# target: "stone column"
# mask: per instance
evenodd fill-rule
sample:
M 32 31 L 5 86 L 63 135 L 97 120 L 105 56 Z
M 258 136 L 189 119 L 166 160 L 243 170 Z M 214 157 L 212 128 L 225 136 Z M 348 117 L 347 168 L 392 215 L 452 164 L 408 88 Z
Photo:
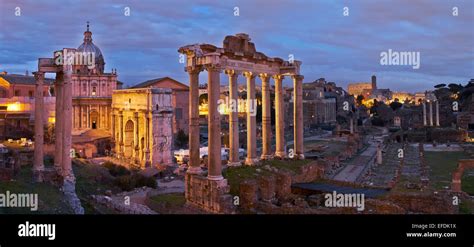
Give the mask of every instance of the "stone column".
M 146 128 L 145 147 L 145 151 L 144 149 L 145 157 L 145 167 L 149 167 L 151 166 L 150 155 L 150 145 L 149 147 L 150 139 L 150 123 L 152 118 L 150 116 L 151 113 L 149 112 L 145 112 L 146 124 Z
M 436 117 L 435 115 L 436 119 L 436 126 L 440 126 L 439 119 L 439 102 L 440 101 L 436 100 L 436 111 L 435 109 Z
M 300 159 L 304 159 L 303 138 L 303 100 L 302 102 L 303 96 L 302 81 L 304 77 L 301 75 L 293 75 L 294 93 L 294 150 L 295 158 Z
M 200 138 L 199 115 L 199 74 L 202 69 L 198 67 L 189 67 L 185 69 L 189 75 L 189 140 L 189 164 L 188 168 L 187 173 L 192 174 L 199 174 L 203 172 L 200 166 Z
M 430 99 L 429 104 L 429 114 L 430 126 L 433 126 L 433 111 L 432 102 Z
M 271 106 L 270 87 L 269 78 L 270 80 L 269 74 L 263 73 L 259 75 L 262 82 L 262 152 L 261 159 L 269 159 L 272 157 L 271 152 L 271 141 L 272 137 L 271 128 Z
M 63 123 L 64 119 L 63 114 L 63 88 L 64 74 L 61 70 L 61 72 L 56 73 L 55 92 L 56 101 L 55 106 L 55 149 L 54 166 L 57 173 L 62 175 L 62 167 L 63 161 L 62 163 L 63 135 Z
M 382 151 L 381 144 L 379 144 L 377 145 L 376 156 L 376 164 L 378 165 L 382 165 L 383 160 L 382 159 Z
M 116 139 L 116 133 L 115 126 L 116 116 L 115 111 L 112 110 L 111 121 L 112 119 L 111 124 L 111 130 L 112 142 L 115 143 Z
M 139 136 L 139 116 L 138 112 L 134 112 L 135 124 L 135 148 L 134 146 L 135 152 L 135 162 L 136 164 L 140 164 L 139 149 L 139 141 L 140 143 Z
M 423 101 L 423 126 L 426 126 L 427 124 L 426 108 L 426 101 Z
M 255 89 L 255 79 L 256 75 L 252 72 L 244 72 L 244 76 L 246 77 L 247 81 L 247 88 L 246 86 L 247 94 L 247 111 L 246 109 L 247 117 L 247 157 L 245 161 L 245 165 L 254 165 L 258 161 L 256 153 L 256 111 L 254 112 L 252 106 L 256 106 Z
M 284 115 L 283 92 L 282 82 L 285 76 L 282 75 L 274 75 L 273 78 L 275 82 L 275 114 L 276 122 L 275 120 L 276 140 L 276 149 L 275 156 L 281 158 L 286 158 L 285 145 L 284 129 L 285 129 Z
M 63 104 L 63 113 L 64 121 L 62 122 L 63 126 L 62 133 L 63 131 L 63 140 L 62 161 L 63 177 L 65 181 L 74 182 L 75 180 L 74 175 L 72 170 L 71 157 L 71 153 L 72 141 L 71 137 L 72 127 L 72 65 L 65 65 L 64 68 L 64 79 L 63 98 L 61 103 Z
M 220 67 L 213 65 L 211 65 L 206 68 L 208 72 L 208 136 L 209 140 L 208 145 L 208 180 L 223 180 L 222 171 L 221 148 L 221 131 L 220 114 L 218 110 L 218 104 L 220 93 Z
M 83 125 L 83 111 L 82 106 L 79 105 L 78 107 L 79 117 L 78 115 L 79 119 L 79 129 L 82 129 Z
M 35 140 L 34 155 L 33 174 L 35 182 L 43 182 L 42 172 L 44 171 L 44 160 L 43 162 L 44 152 L 43 148 L 44 142 L 44 103 L 43 92 L 44 76 L 44 72 L 35 72 L 34 74 L 36 82 L 35 87 Z
M 123 115 L 123 111 L 119 111 L 119 145 L 118 154 L 120 158 L 123 158 L 124 156 L 124 130 Z
M 233 106 L 230 110 L 229 117 L 229 151 L 230 149 L 229 155 L 229 159 L 228 166 L 240 166 L 241 164 L 239 158 L 239 132 L 238 109 L 238 81 L 237 83 L 238 73 L 234 70 L 226 70 L 225 72 L 229 77 L 229 96 L 230 98 L 229 103 Z

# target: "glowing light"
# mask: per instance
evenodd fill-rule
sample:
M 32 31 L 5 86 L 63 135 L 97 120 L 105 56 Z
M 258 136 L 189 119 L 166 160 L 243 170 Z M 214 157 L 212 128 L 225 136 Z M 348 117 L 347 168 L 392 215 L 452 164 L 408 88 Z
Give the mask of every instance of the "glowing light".
M 19 103 L 21 102 L 17 102 L 9 104 L 7 106 L 7 111 L 20 111 L 21 104 Z

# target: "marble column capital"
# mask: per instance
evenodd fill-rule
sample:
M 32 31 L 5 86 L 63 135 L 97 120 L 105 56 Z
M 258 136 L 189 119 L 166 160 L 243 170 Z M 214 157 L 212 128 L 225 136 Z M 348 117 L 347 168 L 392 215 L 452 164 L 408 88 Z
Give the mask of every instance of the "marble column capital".
M 292 77 L 294 80 L 298 80 L 302 81 L 304 78 L 304 76 L 302 75 L 292 75 Z
M 40 71 L 36 71 L 38 72 L 33 72 L 34 76 L 36 81 L 44 79 L 44 77 L 45 73 Z
M 198 74 L 203 71 L 203 70 L 202 66 L 189 66 L 185 68 L 185 71 L 189 73 L 187 74 Z
M 285 76 L 283 75 L 274 75 L 271 77 L 275 80 L 276 80 L 280 81 L 283 80 Z
M 224 73 L 230 77 L 234 77 L 239 75 L 240 72 L 232 69 L 226 69 L 225 71 L 224 69 Z
M 244 77 L 246 77 L 248 79 L 252 79 L 256 77 L 257 75 L 256 73 L 248 71 L 244 71 L 246 72 L 243 72 Z
M 219 72 L 219 74 L 222 70 L 222 67 L 220 65 L 216 64 L 208 64 L 210 65 L 205 65 L 204 68 L 206 70 L 209 72 Z
M 270 75 L 267 73 L 261 73 L 258 75 L 259 77 L 262 81 L 263 82 L 268 82 L 271 76 L 272 75 Z

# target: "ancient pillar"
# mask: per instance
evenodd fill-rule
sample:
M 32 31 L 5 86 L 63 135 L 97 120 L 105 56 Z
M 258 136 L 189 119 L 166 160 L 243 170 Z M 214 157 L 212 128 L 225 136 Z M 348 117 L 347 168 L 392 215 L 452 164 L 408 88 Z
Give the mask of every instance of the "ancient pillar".
M 199 117 L 199 74 L 202 68 L 194 67 L 187 67 L 186 69 L 189 75 L 189 134 L 189 165 L 187 173 L 194 174 L 200 174 L 202 171 L 200 165 L 200 140 Z
M 376 163 L 377 165 L 381 165 L 382 163 L 382 151 L 381 144 L 379 144 L 377 145 L 376 158 Z
M 220 67 L 215 65 L 211 65 L 206 68 L 208 72 L 208 134 L 209 138 L 208 147 L 208 180 L 223 180 L 222 171 L 221 148 L 221 131 L 220 114 L 218 110 L 218 103 L 220 95 Z
M 63 92 L 64 74 L 61 70 L 61 72 L 56 73 L 55 89 L 55 96 L 56 100 L 55 107 L 55 146 L 54 165 L 55 169 L 58 174 L 62 174 L 62 167 L 63 161 L 62 163 L 63 135 L 63 123 L 64 119 L 63 114 Z
M 138 112 L 134 112 L 135 124 L 135 138 L 134 136 L 135 144 L 135 148 L 134 146 L 135 152 L 135 162 L 136 164 L 140 164 L 139 149 L 139 117 Z
M 239 158 L 239 132 L 238 109 L 238 81 L 237 83 L 238 73 L 234 70 L 226 70 L 225 72 L 229 77 L 229 95 L 230 99 L 229 102 L 231 105 L 229 116 L 229 145 L 230 149 L 228 166 L 240 166 L 241 164 Z
M 295 159 L 304 159 L 303 138 L 303 101 L 302 103 L 303 96 L 302 81 L 304 77 L 300 75 L 293 75 L 294 93 L 294 149 Z
M 150 127 L 151 119 L 152 119 L 150 116 L 151 112 L 145 112 L 146 124 L 146 129 L 145 144 L 145 148 L 144 152 L 145 154 L 145 167 L 149 167 L 151 166 L 150 155 L 150 148 L 149 144 L 151 139 L 150 136 Z
M 245 161 L 245 165 L 253 165 L 257 162 L 256 147 L 256 109 L 255 86 L 255 79 L 256 75 L 252 72 L 244 72 L 244 76 L 245 76 L 247 80 L 247 84 L 246 88 L 247 92 L 247 111 L 246 109 L 247 117 L 247 157 Z
M 269 75 L 265 73 L 258 76 L 261 78 L 262 84 L 262 152 L 261 159 L 267 159 L 271 158 L 271 141 L 272 137 L 271 132 L 271 104 Z
M 426 101 L 423 101 L 423 126 L 426 126 L 427 125 L 427 121 L 426 106 Z
M 43 182 L 42 172 L 44 171 L 44 160 L 43 162 L 44 152 L 43 148 L 44 142 L 44 116 L 43 118 L 44 110 L 43 85 L 44 81 L 44 72 L 35 72 L 34 74 L 36 82 L 35 91 L 35 140 L 34 155 L 33 174 L 35 182 Z
M 439 102 L 440 101 L 436 100 L 436 108 L 435 112 L 436 116 L 435 115 L 436 119 L 436 126 L 440 126 L 439 119 Z
M 119 111 L 119 141 L 118 152 L 119 158 L 123 158 L 124 156 L 124 130 L 123 115 L 123 111 Z
M 284 77 L 283 75 L 274 75 L 273 78 L 275 82 L 275 114 L 276 122 L 275 120 L 276 140 L 276 147 L 275 156 L 282 158 L 286 158 L 284 131 L 285 127 L 284 122 L 284 111 L 283 96 L 284 96 L 282 84 Z
M 112 111 L 111 120 L 112 120 L 111 123 L 112 127 L 111 125 L 111 137 L 112 135 L 111 139 L 112 143 L 115 143 L 116 139 L 116 133 L 115 126 L 116 116 L 115 111 Z
M 64 76 L 63 97 L 62 101 L 63 107 L 63 113 L 64 121 L 62 122 L 63 128 L 62 130 L 63 134 L 62 167 L 63 175 L 64 180 L 72 182 L 76 181 L 72 170 L 71 157 L 71 152 L 72 142 L 71 141 L 72 125 L 72 65 L 65 65 L 64 68 Z
M 433 112 L 432 101 L 429 101 L 429 114 L 430 126 L 433 126 Z

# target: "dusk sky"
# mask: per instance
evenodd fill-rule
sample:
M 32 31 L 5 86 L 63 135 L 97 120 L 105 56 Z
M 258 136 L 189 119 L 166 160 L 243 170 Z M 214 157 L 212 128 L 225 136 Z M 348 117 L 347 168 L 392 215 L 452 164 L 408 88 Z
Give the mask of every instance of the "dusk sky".
M 346 88 L 348 83 L 369 81 L 372 74 L 377 75 L 379 88 L 388 88 L 398 91 L 425 91 L 440 83 L 467 83 L 474 75 L 474 0 L 468 0 L 285 0 L 195 0 L 191 1 L 177 0 L 170 1 L 154 0 L 127 1 L 97 0 L 76 1 L 72 0 L 0 0 L 0 71 L 24 74 L 26 70 L 31 72 L 36 70 L 38 57 L 51 57 L 54 51 L 65 47 L 76 48 L 82 43 L 86 22 L 90 20 L 93 42 L 103 51 L 107 73 L 113 68 L 117 69 L 118 79 L 130 85 L 159 77 L 169 76 L 187 84 L 188 77 L 179 61 L 178 47 L 196 43 L 209 43 L 221 47 L 224 36 L 239 33 L 248 33 L 258 50 L 269 56 L 287 59 L 290 54 L 302 62 L 302 72 L 305 82 L 310 82 L 322 77 Z M 420 69 L 414 69 L 410 66 L 381 66 L 380 54 L 389 50 L 420 52 Z M 15 16 L 15 7 L 21 7 L 21 16 Z M 124 7 L 130 7 L 130 16 L 124 16 Z M 343 16 L 344 7 L 349 7 L 349 16 Z M 453 7 L 457 7 L 459 15 L 453 16 Z M 201 73 L 201 83 L 206 81 L 205 73 Z M 234 16 L 235 7 L 239 7 L 239 16 Z

